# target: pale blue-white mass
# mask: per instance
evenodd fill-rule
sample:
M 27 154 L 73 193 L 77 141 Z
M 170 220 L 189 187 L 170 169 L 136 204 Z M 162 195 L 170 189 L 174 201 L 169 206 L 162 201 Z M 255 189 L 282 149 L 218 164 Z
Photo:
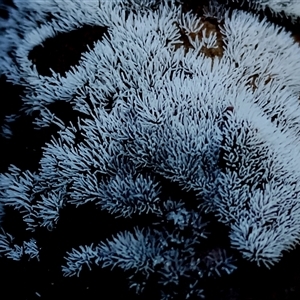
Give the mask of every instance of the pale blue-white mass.
M 16 7 L 9 9 L 9 19 L 1 21 L 0 72 L 6 76 L 8 81 L 25 87 L 23 98 L 25 114 L 38 113 L 34 123 L 38 128 L 56 124 L 60 134 L 44 145 L 39 169 L 33 172 L 11 165 L 7 172 L 0 174 L 0 207 L 9 206 L 20 212 L 28 230 L 33 232 L 40 227 L 54 229 L 60 217 L 60 212 L 67 203 L 79 206 L 91 202 L 101 209 L 119 218 L 133 218 L 138 215 L 152 215 L 162 223 L 172 224 L 174 231 L 158 230 L 155 224 L 146 228 L 140 228 L 138 223 L 131 231 L 123 231 L 100 243 L 95 234 L 95 245 L 78 245 L 67 254 L 63 272 L 65 276 L 79 274 L 83 265 L 120 268 L 142 273 L 146 281 L 151 273 L 158 272 L 161 286 L 178 285 L 181 277 L 192 278 L 186 300 L 193 292 L 202 297 L 203 289 L 195 288 L 202 277 L 235 271 L 234 259 L 221 249 L 213 250 L 203 258 L 197 256 L 197 245 L 209 237 L 201 216 L 211 212 L 228 228 L 231 247 L 239 251 L 246 260 L 270 267 L 280 260 L 284 252 L 292 249 L 300 242 L 300 108 L 299 104 L 300 84 L 300 48 L 289 32 L 280 27 L 241 10 L 229 10 L 212 2 L 202 17 L 192 12 L 184 12 L 178 1 L 80 0 L 65 1 L 47 0 L 42 2 L 14 0 Z M 40 75 L 36 66 L 28 57 L 31 50 L 59 33 L 69 32 L 85 25 L 105 27 L 106 34 L 81 56 L 80 61 L 63 75 L 53 69 L 50 76 Z M 38 259 L 38 241 L 32 239 L 21 246 L 11 246 L 13 238 L 4 228 L 0 238 L 0 254 L 16 260 L 24 253 Z M 162 185 L 158 177 L 176 183 L 186 192 L 191 191 L 196 195 L 196 201 L 188 204 L 188 199 L 162 201 Z M 52 104 L 61 101 L 68 102 L 78 115 L 76 123 L 65 122 L 50 109 Z M 212 30 L 206 26 L 208 17 L 214 19 L 217 25 Z M 144 288 L 134 281 L 131 285 L 140 293 Z M 162 289 L 161 299 L 173 299 L 166 292 Z M 9 135 L 9 128 L 4 125 L 3 134 Z M 178 248 L 169 245 L 177 244 Z

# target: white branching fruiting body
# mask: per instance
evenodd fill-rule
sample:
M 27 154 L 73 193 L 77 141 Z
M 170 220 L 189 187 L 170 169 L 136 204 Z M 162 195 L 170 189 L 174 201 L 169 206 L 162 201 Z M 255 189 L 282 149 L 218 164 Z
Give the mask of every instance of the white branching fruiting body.
M 160 203 L 160 185 L 151 176 L 139 174 L 137 170 L 144 168 L 180 184 L 184 189 L 196 191 L 198 198 L 198 210 L 214 212 L 217 217 L 231 229 L 230 236 L 232 247 L 239 250 L 247 259 L 269 267 L 280 260 L 283 251 L 292 249 L 300 240 L 300 109 L 299 104 L 300 82 L 300 48 L 287 31 L 249 13 L 236 10 L 231 12 L 215 9 L 222 40 L 222 55 L 210 57 L 204 51 L 219 48 L 217 32 L 209 32 L 200 18 L 192 13 L 184 13 L 173 3 L 151 1 L 148 7 L 145 1 L 133 1 L 141 9 L 129 10 L 128 1 L 64 1 L 46 0 L 42 5 L 33 0 L 23 8 L 23 1 L 15 1 L 19 9 L 12 11 L 0 48 L 0 69 L 10 81 L 27 87 L 24 100 L 28 112 L 39 111 L 40 115 L 36 122 L 40 126 L 46 126 L 53 122 L 60 127 L 60 137 L 46 144 L 38 173 L 22 172 L 15 167 L 0 176 L 0 199 L 3 205 L 10 205 L 21 211 L 28 228 L 33 231 L 38 226 L 54 227 L 59 217 L 59 211 L 67 202 L 80 205 L 92 200 L 105 210 L 123 217 L 144 213 L 162 214 Z M 41 76 L 28 57 L 29 50 L 60 32 L 70 31 L 85 24 L 107 27 L 110 35 L 95 43 L 93 49 L 83 54 L 78 65 L 62 76 L 53 71 L 51 76 Z M 109 246 L 100 245 L 98 250 L 87 247 L 69 254 L 68 266 L 63 268 L 66 275 L 76 274 L 83 263 L 89 263 L 91 257 L 107 260 L 107 265 L 119 265 L 129 269 L 134 263 L 130 261 L 114 261 L 108 254 Z M 88 116 L 78 119 L 78 124 L 65 124 L 48 109 L 48 105 L 56 101 L 69 101 L 74 109 Z M 150 239 L 151 233 L 136 230 L 135 234 L 121 233 L 109 245 L 119 253 L 129 245 L 128 240 L 137 245 L 144 239 Z M 155 261 L 161 256 L 154 244 L 152 253 L 140 254 L 139 268 L 149 271 L 145 258 Z M 78 130 L 84 140 L 76 144 L 75 135 Z M 184 34 L 189 42 L 188 52 L 181 39 Z M 36 193 L 42 195 L 35 205 L 31 204 Z M 112 95 L 113 107 L 108 111 L 106 106 Z M 99 174 L 109 176 L 109 180 L 99 181 Z M 49 22 L 45 19 L 50 11 L 52 18 Z M 8 251 L 2 242 L 0 251 Z M 181 266 L 184 274 L 186 266 Z

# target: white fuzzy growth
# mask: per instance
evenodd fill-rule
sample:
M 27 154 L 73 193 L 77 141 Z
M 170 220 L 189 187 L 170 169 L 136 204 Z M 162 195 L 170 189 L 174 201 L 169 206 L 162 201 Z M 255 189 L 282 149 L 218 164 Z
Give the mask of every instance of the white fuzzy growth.
M 21 259 L 24 255 L 25 254 L 29 256 L 29 259 L 35 258 L 39 261 L 39 249 L 34 238 L 32 238 L 28 241 L 24 241 L 22 246 L 13 243 L 14 239 L 15 238 L 11 235 L 7 233 L 2 229 L 2 234 L 0 234 L 0 257 L 6 256 L 8 258 L 17 261 L 21 260 Z
M 153 261 L 161 258 L 162 247 L 159 247 L 160 242 L 156 240 L 149 230 L 143 231 L 135 227 L 134 234 L 126 231 L 127 232 L 120 232 L 114 237 L 112 241 L 107 241 L 107 243 L 100 243 L 99 248 L 99 259 L 104 268 L 109 266 L 112 268 L 118 266 L 125 270 L 131 269 L 140 270 L 147 273 L 152 270 L 153 265 Z
M 190 12 L 187 12 L 189 13 L 183 15 L 180 21 L 180 25 L 183 31 L 184 30 L 187 34 L 192 33 L 198 33 L 201 29 L 203 26 L 203 24 L 201 24 L 201 18 L 198 17 L 200 16 L 195 15 Z
M 114 87 L 127 89 L 126 82 L 135 87 L 142 84 L 131 80 L 140 78 L 140 67 L 144 68 L 143 72 L 147 76 L 151 73 L 158 78 L 160 73 L 151 72 L 151 56 L 164 58 L 165 45 L 169 42 L 168 49 L 179 40 L 179 33 L 174 23 L 179 17 L 179 9 L 173 9 L 165 5 L 160 5 L 156 14 L 129 14 L 126 19 L 123 5 L 127 1 L 90 1 L 86 3 L 81 1 L 71 1 L 65 2 L 49 0 L 41 6 L 35 1 L 29 2 L 35 14 L 27 13 L 27 18 L 23 18 L 23 14 L 26 14 L 27 10 L 12 10 L 10 19 L 16 23 L 9 27 L 9 23 L 3 23 L 4 31 L 3 42 L 0 48 L 1 57 L 0 62 L 0 71 L 6 75 L 9 81 L 17 84 L 21 83 L 28 88 L 23 100 L 27 105 L 29 114 L 34 110 L 41 110 L 47 119 L 47 113 L 46 106 L 57 100 L 69 101 L 77 91 L 81 89 L 87 81 L 91 81 L 92 89 L 95 84 L 95 91 L 92 96 L 96 99 L 100 99 L 108 93 L 107 89 L 110 85 L 110 91 L 114 91 Z M 58 33 L 68 32 L 84 25 L 108 26 L 113 43 L 104 40 L 96 45 L 94 50 L 84 54 L 78 66 L 74 67 L 63 76 L 53 72 L 51 77 L 39 75 L 34 64 L 28 58 L 29 51 L 47 39 L 53 37 Z M 43 21 L 41 26 L 37 27 L 37 22 L 41 21 L 40 14 L 45 17 L 50 11 L 54 18 L 48 22 Z M 105 90 L 99 89 L 99 77 L 110 84 L 101 85 Z M 18 63 L 14 64 L 7 53 L 12 51 Z M 142 80 L 148 80 L 150 84 L 158 79 L 144 76 Z M 121 60 L 121 66 L 116 67 L 111 61 Z M 40 120 L 39 125 L 44 126 L 48 125 Z M 16 34 L 20 32 L 24 35 L 21 38 Z
M 12 81 L 28 88 L 24 99 L 30 112 L 37 110 L 42 111 L 38 125 L 45 126 L 54 123 L 61 129 L 58 138 L 45 145 L 39 173 L 35 175 L 12 168 L 0 177 L 0 202 L 25 212 L 27 225 L 31 230 L 36 225 L 30 217 L 38 217 L 40 226 L 53 227 L 65 202 L 81 205 L 89 201 L 95 201 L 110 212 L 130 216 L 135 213 L 156 212 L 156 204 L 159 200 L 159 190 L 153 179 L 141 176 L 134 180 L 130 176 L 137 167 L 147 167 L 157 174 L 179 183 L 184 189 L 196 191 L 206 210 L 212 211 L 231 228 L 231 245 L 241 251 L 246 258 L 268 266 L 278 261 L 283 251 L 291 249 L 300 239 L 300 210 L 299 205 L 300 155 L 300 110 L 299 103 L 300 49 L 289 34 L 278 27 L 245 12 L 234 11 L 230 14 L 217 10 L 224 23 L 221 32 L 224 43 L 223 56 L 212 59 L 201 53 L 201 47 L 216 48 L 216 34 L 207 35 L 199 19 L 191 13 L 183 14 L 180 9 L 167 5 L 164 0 L 153 13 L 147 4 L 156 5 L 156 1 L 52 1 L 48 0 L 41 5 L 31 0 L 29 6 L 36 14 L 30 12 L 17 0 L 18 10 L 11 10 L 11 20 L 17 21 L 18 28 L 9 21 L 11 28 L 7 28 L 2 38 L 0 69 Z M 52 76 L 41 76 L 27 57 L 31 49 L 59 32 L 67 32 L 85 24 L 108 26 L 109 37 L 95 43 L 94 48 L 83 54 L 77 66 L 68 71 L 64 77 L 53 72 Z M 125 256 L 119 261 L 107 256 L 107 265 L 120 265 L 126 270 L 138 263 L 138 269 L 148 269 L 144 235 L 137 230 L 134 235 L 130 233 L 119 234 L 117 239 L 101 248 L 109 253 L 110 247 Z M 75 143 L 76 126 L 66 127 L 46 106 L 58 100 L 71 102 L 74 109 L 89 116 L 79 120 L 77 125 L 84 143 Z M 186 53 L 181 45 L 180 28 L 187 34 L 202 32 L 203 39 L 190 40 L 193 47 Z M 35 192 L 45 193 L 34 207 L 29 206 Z M 144 8 L 133 13 L 125 4 L 133 3 Z M 136 247 L 139 256 L 129 257 L 129 247 Z M 127 162 L 131 166 L 126 175 L 119 171 Z M 108 181 L 98 183 L 97 174 L 108 176 Z M 113 106 L 108 113 L 106 105 L 113 94 Z M 50 11 L 55 19 L 46 22 L 45 18 Z M 120 189 L 132 193 L 128 196 L 120 194 Z M 219 167 L 219 159 L 221 155 L 225 166 Z M 38 181 L 34 191 L 30 190 L 37 177 Z M 11 50 L 16 63 L 7 55 Z
M 269 75 L 279 85 L 284 85 L 288 84 L 288 88 L 299 93 L 300 89 L 299 81 L 295 75 L 300 73 L 300 65 L 299 61 L 300 55 L 300 49 L 298 44 L 296 44 L 291 35 L 283 30 L 278 26 L 273 25 L 266 21 L 259 22 L 257 17 L 247 13 L 242 13 L 236 10 L 233 13 L 231 18 L 226 17 L 224 27 L 221 32 L 225 35 L 225 51 L 224 55 L 239 67 L 240 73 L 244 77 L 249 76 L 258 75 L 257 81 L 264 81 L 259 84 L 263 87 L 263 82 L 267 80 Z M 286 63 L 282 64 L 283 60 Z
M 283 12 L 287 15 L 291 17 L 293 19 L 299 18 L 300 16 L 300 2 L 297 0 L 267 0 L 269 1 L 263 0 L 256 0 L 257 4 L 259 4 L 262 8 L 268 7 L 277 14 L 279 14 Z

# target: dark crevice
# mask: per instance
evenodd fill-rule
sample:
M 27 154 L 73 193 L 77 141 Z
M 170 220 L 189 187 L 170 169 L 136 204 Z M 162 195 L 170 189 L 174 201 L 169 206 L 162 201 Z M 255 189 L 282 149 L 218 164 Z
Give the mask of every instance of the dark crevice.
M 92 50 L 94 42 L 102 39 L 104 35 L 108 33 L 107 27 L 84 25 L 80 28 L 66 33 L 59 33 L 53 38 L 46 39 L 42 44 L 35 47 L 30 51 L 28 57 L 36 66 L 38 73 L 44 76 L 51 76 L 52 74 L 50 69 L 63 76 L 71 69 L 71 66 L 75 66 L 77 65 L 82 53 L 88 50 L 88 45 Z

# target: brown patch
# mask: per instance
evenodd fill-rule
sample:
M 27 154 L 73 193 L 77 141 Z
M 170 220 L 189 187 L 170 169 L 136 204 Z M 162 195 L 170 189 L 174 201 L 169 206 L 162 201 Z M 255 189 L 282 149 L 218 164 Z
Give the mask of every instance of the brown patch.
M 255 74 L 249 77 L 249 81 L 248 85 L 252 88 L 253 91 L 257 89 L 256 80 L 259 76 L 258 74 Z
M 257 88 L 258 88 L 256 80 L 262 75 L 265 76 L 262 74 L 254 74 L 250 76 L 249 75 L 248 81 L 246 85 L 250 86 L 254 92 Z M 266 85 L 272 81 L 272 79 L 273 79 L 271 75 L 266 75 L 266 80 L 265 78 L 264 84 Z
M 216 34 L 216 48 L 210 48 L 203 46 L 200 50 L 201 53 L 205 54 L 205 56 L 213 58 L 217 56 L 222 58 L 223 52 L 223 46 L 224 48 L 223 37 L 220 31 L 220 23 L 217 19 L 209 17 L 201 17 L 200 25 L 202 23 L 202 28 L 197 32 L 192 32 L 188 34 L 181 28 L 179 28 L 181 35 L 181 41 L 184 43 L 175 45 L 176 49 L 183 46 L 187 51 L 193 48 L 192 44 L 189 41 L 189 37 L 194 40 L 197 38 L 200 40 L 202 40 L 204 36 L 207 38 L 212 34 Z
M 294 39 L 296 43 L 298 43 L 300 47 L 300 29 L 298 33 L 294 33 L 293 36 Z

